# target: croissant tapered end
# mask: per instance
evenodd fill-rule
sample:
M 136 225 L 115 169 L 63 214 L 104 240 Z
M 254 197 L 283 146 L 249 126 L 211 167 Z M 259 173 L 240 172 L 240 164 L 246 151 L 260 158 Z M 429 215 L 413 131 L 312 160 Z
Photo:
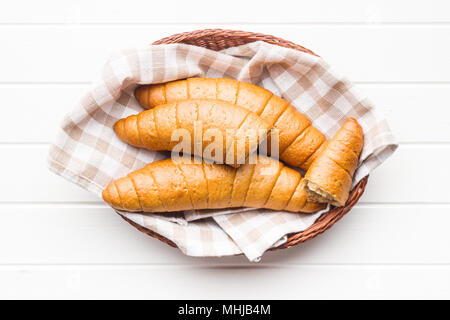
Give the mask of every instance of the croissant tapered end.
M 142 208 L 137 192 L 132 179 L 128 176 L 117 179 L 106 187 L 102 194 L 104 200 L 115 209 L 124 210 L 132 212 L 137 212 L 142 211 Z
M 363 147 L 364 140 L 363 135 L 363 130 L 357 120 L 353 118 L 349 118 L 343 125 L 339 131 L 336 135 L 336 139 L 342 142 L 346 142 L 347 146 L 350 146 L 355 153 L 359 155 Z
M 143 85 L 136 88 L 134 93 L 135 97 L 141 106 L 148 109 L 152 108 L 158 105 L 165 104 L 166 102 L 165 84 L 154 84 L 150 85 Z M 175 81 L 178 82 L 180 81 Z
M 116 209 L 122 209 L 121 201 L 115 185 L 113 181 L 103 190 L 102 195 L 103 200 L 107 203 L 112 207 Z
M 362 127 L 360 125 L 355 118 L 348 118 L 344 124 L 343 123 L 343 127 L 352 128 L 352 131 L 356 134 L 362 135 L 363 133 Z
M 301 212 L 308 213 L 313 213 L 324 209 L 328 206 L 327 205 L 326 203 L 320 203 L 316 202 L 306 201 L 301 211 Z
M 148 92 L 150 86 L 146 85 L 142 85 L 137 87 L 134 92 L 135 97 L 141 106 L 148 108 L 149 106 L 149 90 Z
M 125 128 L 124 126 L 126 118 L 125 118 L 117 121 L 114 125 L 113 129 L 116 134 L 122 141 L 126 141 L 127 140 L 125 134 Z
M 117 179 L 106 187 L 102 194 L 104 201 L 116 209 L 132 212 L 167 212 L 197 209 L 211 209 L 243 206 L 295 212 L 313 212 L 321 209 L 326 205 L 315 203 L 309 203 L 303 187 L 305 181 L 301 179 L 301 174 L 294 170 L 273 159 L 259 156 L 257 164 L 246 164 L 235 170 L 226 165 L 191 162 L 192 158 L 187 161 L 183 158 L 169 159 L 154 162 L 121 178 Z
M 114 126 L 114 130 L 118 137 L 123 141 L 129 144 L 141 148 L 142 144 L 140 140 L 140 136 L 138 131 L 137 120 L 137 115 L 132 115 L 132 116 L 122 119 L 116 122 Z

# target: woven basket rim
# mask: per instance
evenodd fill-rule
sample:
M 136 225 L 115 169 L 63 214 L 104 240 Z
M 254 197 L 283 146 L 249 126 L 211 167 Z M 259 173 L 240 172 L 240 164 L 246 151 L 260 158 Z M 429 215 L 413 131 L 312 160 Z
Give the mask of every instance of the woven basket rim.
M 311 50 L 287 40 L 277 37 L 260 33 L 226 29 L 201 29 L 188 32 L 178 33 L 153 42 L 153 45 L 177 43 L 184 43 L 203 47 L 218 51 L 227 48 L 257 41 L 264 41 L 268 43 L 293 49 L 317 56 L 319 56 Z M 297 245 L 313 238 L 329 229 L 347 213 L 349 212 L 358 201 L 364 192 L 368 181 L 368 174 L 353 188 L 344 207 L 331 207 L 331 209 L 325 212 L 308 228 L 300 232 L 288 234 L 286 243 L 268 250 L 285 249 Z M 118 214 L 125 220 L 138 230 L 167 244 L 177 249 L 177 246 L 174 242 L 155 232 L 136 223 L 122 215 Z

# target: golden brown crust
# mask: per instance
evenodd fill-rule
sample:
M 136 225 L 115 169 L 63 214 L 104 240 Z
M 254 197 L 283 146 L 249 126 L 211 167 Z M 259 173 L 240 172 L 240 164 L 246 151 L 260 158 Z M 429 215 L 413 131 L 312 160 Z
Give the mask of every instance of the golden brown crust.
M 238 128 L 235 132 L 234 136 L 230 145 L 227 145 L 227 154 L 226 156 L 228 160 L 227 163 L 234 164 L 244 164 L 247 156 L 257 150 L 258 144 L 267 132 L 269 128 L 269 126 L 253 113 L 249 113 L 247 117 L 242 121 Z M 230 156 L 234 154 L 234 158 Z
M 231 194 L 233 185 L 234 177 L 236 170 L 228 166 L 213 164 L 209 164 L 203 161 L 203 167 L 205 174 L 208 186 L 208 193 L 209 197 L 208 208 L 224 208 L 229 206 L 231 199 Z
M 191 210 L 193 208 L 189 192 L 186 187 L 183 177 L 180 173 L 178 167 L 169 159 L 160 161 L 155 162 L 150 166 L 146 166 L 146 167 L 153 178 L 158 191 L 158 193 L 165 210 L 170 211 Z
M 326 147 L 328 143 L 327 140 L 324 140 L 324 141 L 318 149 L 302 164 L 302 169 L 306 171 L 311 165 L 313 162 L 321 153 Z
M 232 79 L 219 78 L 215 80 L 217 81 L 217 87 L 216 98 L 220 100 L 226 101 L 231 103 L 234 104 L 236 103 L 237 95 L 239 88 L 239 81 Z
M 333 138 L 333 140 L 340 143 L 344 145 L 350 149 L 359 156 L 364 144 L 363 132 L 362 128 L 357 121 L 353 118 L 349 118 L 343 125 Z
M 311 124 L 310 120 L 282 98 L 273 95 L 270 91 L 252 84 L 231 79 L 192 78 L 166 83 L 166 87 L 174 87 L 178 89 L 162 89 L 160 85 L 148 85 L 139 87 L 134 94 L 143 107 L 151 108 L 166 101 L 170 91 L 170 99 L 182 100 L 188 98 L 206 98 L 223 100 L 242 107 L 260 116 L 270 127 L 279 130 L 279 149 L 280 159 L 292 165 L 307 170 L 312 162 L 317 156 L 316 152 L 321 144 L 320 140 L 325 140 L 325 136 L 317 130 L 309 130 L 306 136 L 303 137 L 304 141 L 313 141 L 314 145 L 307 149 L 295 145 L 294 143 Z M 270 145 L 270 138 L 267 143 Z
M 167 145 L 162 142 L 160 138 L 156 128 L 153 108 L 150 112 L 142 112 L 137 115 L 137 127 L 139 128 L 140 136 L 140 142 L 139 146 L 143 145 L 153 146 L 154 150 L 167 150 Z M 117 134 L 121 140 L 127 141 L 127 136 L 126 138 L 124 131 L 119 134 L 118 130 L 115 130 Z M 124 119 L 120 119 L 117 123 L 127 121 Z
M 208 186 L 206 178 L 204 173 L 202 164 L 197 163 L 192 160 L 191 157 L 175 157 L 171 160 L 177 165 L 179 170 L 182 174 L 190 194 L 194 209 L 208 208 Z
M 146 170 L 137 170 L 127 175 L 132 181 L 133 185 L 135 188 L 143 211 L 164 211 L 164 207 L 161 200 L 159 196 L 158 189 L 152 176 L 152 175 L 147 173 Z
M 274 159 L 266 157 L 260 157 L 258 163 L 253 166 L 255 166 L 251 182 L 248 189 L 244 203 L 244 206 L 257 208 L 264 207 L 273 189 L 283 167 L 282 163 Z
M 203 162 L 199 164 L 191 161 L 186 161 L 185 157 L 177 157 L 152 163 L 143 168 L 113 182 L 105 188 L 102 194 L 104 200 L 114 208 L 129 211 L 159 212 L 198 209 L 236 207 L 243 206 L 267 208 L 277 210 L 283 209 L 294 212 L 313 212 L 323 208 L 323 204 L 312 204 L 307 202 L 301 176 L 297 171 L 283 166 L 283 164 L 273 159 L 259 156 L 257 164 L 246 164 L 237 169 L 222 165 Z
M 157 107 L 153 109 L 154 113 L 154 119 L 156 131 L 159 137 L 161 143 L 165 146 L 166 150 L 171 150 L 179 141 L 172 141 L 172 134 L 175 129 L 177 129 L 177 102 L 174 102 L 163 105 Z M 192 104 L 191 108 L 194 109 L 195 108 Z M 147 147 L 142 145 L 141 145 L 141 147 Z M 137 130 L 141 130 L 138 127 Z
M 273 126 L 273 130 L 279 130 L 279 153 L 282 154 L 285 150 L 298 136 L 302 134 L 304 130 L 310 126 L 311 124 L 310 120 L 300 113 L 292 106 L 288 106 Z M 286 161 L 285 158 L 281 160 Z
M 124 209 L 122 206 L 120 197 L 115 184 L 116 183 L 112 182 L 103 190 L 102 194 L 102 198 L 114 208 L 119 209 Z
M 256 165 L 246 164 L 239 167 L 239 170 L 237 170 L 234 179 L 231 198 L 230 207 L 239 207 L 244 205 L 245 200 L 252 178 L 253 173 Z
M 346 171 L 330 158 L 324 157 L 323 154 L 312 164 L 305 177 L 309 181 L 315 184 L 323 190 L 329 193 L 333 198 L 333 204 L 337 206 L 342 206 L 344 205 L 351 187 L 352 179 L 348 172 Z
M 330 203 L 337 206 L 344 206 L 348 198 L 352 183 L 352 178 L 356 168 L 363 145 L 363 133 L 362 129 L 355 119 L 351 118 L 346 121 L 311 165 L 306 173 L 305 178 L 307 180 L 306 189 L 309 199 L 317 201 L 322 201 Z
M 152 108 L 158 105 L 167 103 L 166 98 L 165 90 L 166 86 L 165 84 L 155 84 L 150 86 L 143 85 L 145 86 L 138 86 L 135 90 L 135 96 L 138 101 L 143 107 L 148 108 Z
M 320 203 L 312 201 L 311 201 L 307 199 L 306 203 L 303 205 L 302 210 L 303 213 L 313 213 L 325 209 L 327 205 L 324 203 Z
M 190 99 L 216 99 L 216 80 L 208 78 L 187 78 L 189 94 L 188 94 Z
M 303 208 L 307 201 L 306 194 L 303 187 L 304 182 L 304 178 L 301 178 L 296 186 L 295 190 L 292 194 L 286 206 L 285 205 L 285 210 L 290 211 L 295 211 L 296 208 Z
M 137 115 L 133 115 L 129 117 L 128 117 L 123 126 L 123 132 L 132 139 L 128 142 L 132 145 L 136 146 L 141 145 L 141 141 L 139 132 L 137 124 Z
M 186 99 L 188 99 L 187 82 L 186 80 L 180 80 L 182 81 L 168 82 L 165 86 L 165 100 L 164 104 L 171 103 L 169 102 L 174 102 Z
M 264 205 L 275 210 L 282 210 L 286 207 L 296 188 L 296 187 L 302 178 L 300 174 L 296 171 L 292 169 L 287 167 L 283 167 L 277 180 L 267 201 Z
M 158 84 L 154 88 L 147 93 L 147 99 L 149 106 L 154 107 L 162 104 L 166 104 L 167 103 L 166 94 L 166 85 L 164 84 Z
M 221 101 L 213 100 L 198 100 L 198 123 L 201 123 L 203 134 L 203 152 L 208 144 L 214 141 L 219 144 L 220 140 L 222 143 L 221 148 L 223 152 L 222 156 L 224 161 L 228 164 L 232 165 L 237 164 L 234 158 L 226 159 L 226 155 L 228 147 L 236 137 L 237 131 L 242 122 L 250 113 L 246 110 L 242 108 L 234 108 L 233 112 L 230 112 L 232 105 Z M 188 104 L 189 104 L 190 100 L 182 102 Z M 263 123 L 259 118 L 259 123 Z
M 301 178 L 296 188 L 285 209 L 289 211 L 298 211 L 306 213 L 310 213 L 325 209 L 327 205 L 324 203 L 320 203 L 308 200 L 307 196 L 305 192 L 305 188 L 306 180 Z
M 136 190 L 130 178 L 126 177 L 125 178 L 119 179 L 115 181 L 115 186 L 121 203 L 121 207 L 126 208 L 128 210 L 133 212 L 138 211 L 142 211 L 142 210 Z
M 265 89 L 249 83 L 245 82 L 239 82 L 239 87 L 238 92 L 237 99 L 235 104 L 239 106 L 243 107 L 259 115 L 261 114 L 269 100 L 273 94 L 269 91 Z
M 114 129 L 120 139 L 134 146 L 155 150 L 172 150 L 184 139 L 191 139 L 190 150 L 182 150 L 185 152 L 198 155 L 234 166 L 244 163 L 248 154 L 256 149 L 259 143 L 270 127 L 255 114 L 245 109 L 221 100 L 191 99 L 169 103 L 120 120 L 115 124 Z M 215 158 L 215 146 L 221 147 L 223 154 Z M 200 144 L 202 148 L 194 148 L 194 143 Z M 182 133 L 181 137 L 172 135 L 176 133 Z M 245 139 L 249 135 L 254 139 Z M 185 129 L 176 132 L 175 129 Z
M 286 109 L 289 105 L 288 102 L 281 98 L 275 95 L 272 95 L 261 114 L 260 113 L 260 117 L 272 127 L 281 115 Z
M 308 128 L 304 130 L 302 134 L 297 137 L 285 150 L 280 156 L 284 161 L 290 165 L 306 170 L 310 166 L 305 166 L 304 164 L 319 148 L 326 140 L 325 136 L 313 126 L 309 126 Z
M 358 163 L 358 155 L 351 150 L 343 144 L 339 143 L 330 143 L 324 152 L 326 156 L 327 156 L 336 163 L 343 169 L 352 177 Z

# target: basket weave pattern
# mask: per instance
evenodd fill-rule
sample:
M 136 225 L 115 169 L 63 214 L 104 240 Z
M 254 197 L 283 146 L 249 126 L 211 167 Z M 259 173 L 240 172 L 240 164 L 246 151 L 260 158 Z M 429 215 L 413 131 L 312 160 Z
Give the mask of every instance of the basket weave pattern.
M 156 41 L 152 44 L 160 44 L 183 43 L 208 48 L 216 51 L 257 41 L 264 41 L 268 43 L 294 49 L 318 56 L 314 52 L 299 45 L 286 40 L 269 35 L 244 31 L 215 29 L 204 29 L 195 31 L 176 34 Z M 270 250 L 281 249 L 291 247 L 313 238 L 328 229 L 344 216 L 358 201 L 365 189 L 368 179 L 368 175 L 355 186 L 351 193 L 344 207 L 333 207 L 318 218 L 313 225 L 301 232 L 289 234 L 286 243 Z M 125 220 L 140 231 L 161 241 L 173 247 L 177 247 L 175 243 L 168 239 L 120 215 Z

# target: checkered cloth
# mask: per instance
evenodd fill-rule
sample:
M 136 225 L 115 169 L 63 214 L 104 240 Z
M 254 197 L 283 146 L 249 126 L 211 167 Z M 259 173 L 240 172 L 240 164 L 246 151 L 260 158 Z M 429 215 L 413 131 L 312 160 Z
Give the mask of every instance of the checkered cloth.
M 169 153 L 138 149 L 126 144 L 117 138 L 112 128 L 116 120 L 143 111 L 132 94 L 137 84 L 160 83 L 190 77 L 225 77 L 253 83 L 266 88 L 287 100 L 312 120 L 315 126 L 330 138 L 349 116 L 356 118 L 363 128 L 365 135 L 365 144 L 361 155 L 359 167 L 355 175 L 354 185 L 391 155 L 397 147 L 396 142 L 385 119 L 378 114 L 370 102 L 359 97 L 351 83 L 336 73 L 321 58 L 305 53 L 261 42 L 255 42 L 217 52 L 199 47 L 181 44 L 147 46 L 143 48 L 126 50 L 113 55 L 105 65 L 100 81 L 94 84 L 70 113 L 65 117 L 55 143 L 51 146 L 48 159 L 51 170 L 99 196 L 104 188 L 113 180 L 154 161 L 168 157 Z M 176 243 L 183 253 L 194 256 L 224 256 L 244 253 L 250 261 L 257 261 L 267 249 L 284 242 L 288 233 L 301 231 L 312 225 L 321 213 L 311 214 L 297 214 L 259 209 L 225 210 L 152 214 L 118 212 L 135 222 L 162 235 Z

